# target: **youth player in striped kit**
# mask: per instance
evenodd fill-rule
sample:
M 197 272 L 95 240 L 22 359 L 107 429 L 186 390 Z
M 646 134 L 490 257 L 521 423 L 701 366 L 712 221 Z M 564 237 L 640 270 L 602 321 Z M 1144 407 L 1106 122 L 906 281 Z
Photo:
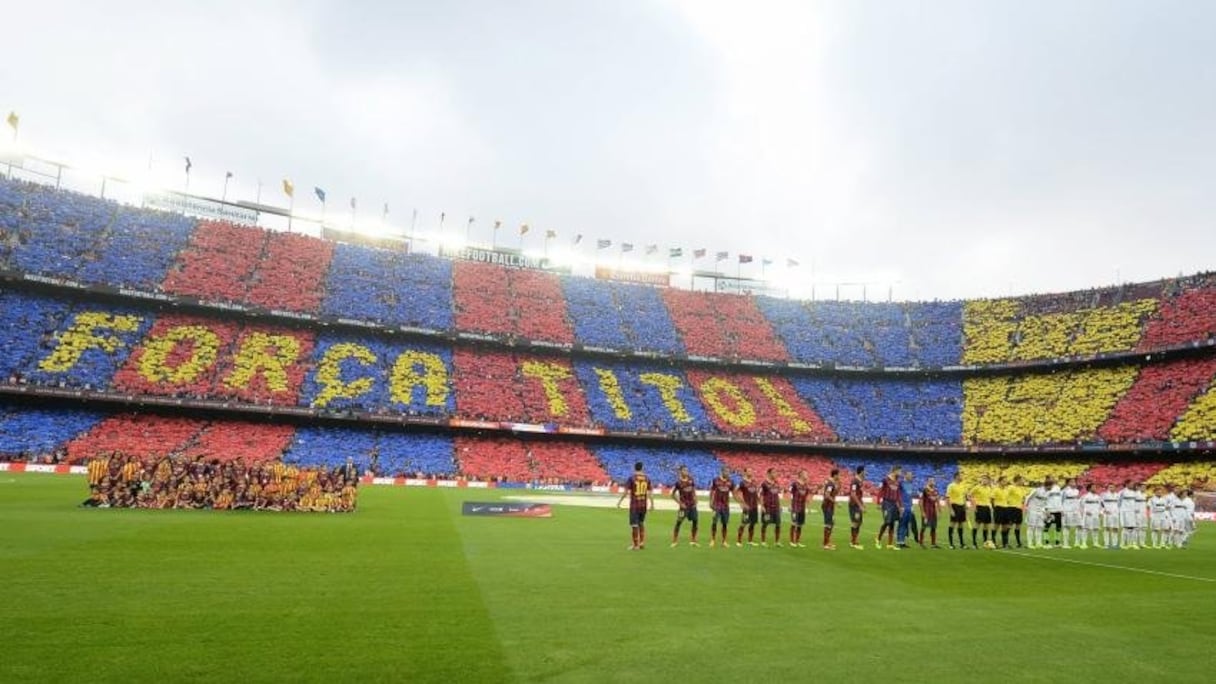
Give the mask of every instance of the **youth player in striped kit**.
M 1109 549 L 1117 548 L 1119 543 L 1119 534 L 1120 520 L 1119 505 L 1120 497 L 1113 484 L 1108 483 L 1105 490 L 1101 496 L 1102 524 L 1105 535 L 1104 546 Z
M 678 473 L 678 479 L 673 488 L 672 497 L 678 507 L 677 515 L 673 530 L 671 547 L 677 546 L 681 526 L 684 520 L 689 520 L 691 527 L 690 546 L 699 546 L 698 539 L 698 528 L 699 524 L 697 507 L 695 483 L 686 466 L 680 466 Z
M 789 489 L 791 497 L 790 507 L 791 519 L 790 535 L 789 539 L 791 547 L 806 547 L 801 543 L 802 531 L 805 522 L 807 501 L 810 495 L 807 471 L 799 470 L 796 478 L 791 484 Z
M 1086 485 L 1086 493 L 1081 497 L 1080 502 L 1082 513 L 1082 536 L 1079 544 L 1080 548 L 1085 549 L 1089 547 L 1091 538 L 1093 546 L 1098 547 L 1100 543 L 1101 513 L 1102 498 L 1094 490 L 1094 485 L 1091 483 Z
M 735 487 L 731 479 L 727 468 L 723 466 L 718 477 L 713 480 L 710 487 L 710 503 L 712 515 L 710 548 L 714 547 L 720 523 L 721 531 L 721 548 L 730 548 L 727 540 L 730 512 L 730 499 Z

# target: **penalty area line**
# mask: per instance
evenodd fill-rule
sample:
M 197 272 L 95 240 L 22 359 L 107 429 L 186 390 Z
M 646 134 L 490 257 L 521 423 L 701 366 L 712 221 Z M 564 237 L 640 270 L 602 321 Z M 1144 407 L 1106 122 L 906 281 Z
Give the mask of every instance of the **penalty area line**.
M 1028 558 L 1046 560 L 1112 569 L 1116 569 L 1158 576 L 1212 583 L 1216 583 L 1216 579 L 1196 576 L 1165 572 L 1134 567 L 1065 558 L 1033 554 L 1022 552 L 1008 552 L 1009 554 Z

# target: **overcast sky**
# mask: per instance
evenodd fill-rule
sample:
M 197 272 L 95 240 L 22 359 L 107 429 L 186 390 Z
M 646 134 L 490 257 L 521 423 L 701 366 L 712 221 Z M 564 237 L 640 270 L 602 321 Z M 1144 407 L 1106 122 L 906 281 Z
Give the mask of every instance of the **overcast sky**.
M 587 257 L 596 239 L 731 252 L 767 258 L 777 261 L 767 275 L 821 283 L 870 282 L 869 296 L 926 299 L 1062 290 L 1208 270 L 1216 266 L 1216 3 L 1203 1 L 985 2 L 721 2 L 714 0 L 337 1 L 67 2 L 43 0 L 6 7 L 0 109 L 20 112 L 22 143 L 75 161 L 116 171 L 147 168 L 177 183 L 184 154 L 193 158 L 192 191 L 219 195 L 225 170 L 235 174 L 229 197 L 252 199 L 262 178 L 264 198 L 282 203 L 279 179 L 294 179 L 298 206 L 316 205 L 311 187 L 327 190 L 332 211 L 355 195 L 369 214 L 389 202 L 392 221 L 405 224 L 416 207 L 422 228 L 435 229 L 441 210 L 459 225 L 475 215 L 474 237 L 487 240 L 493 220 L 533 226 L 526 246 L 539 247 L 544 230 L 557 230 L 563 243 L 582 232 Z M 786 273 L 787 257 L 802 265 Z

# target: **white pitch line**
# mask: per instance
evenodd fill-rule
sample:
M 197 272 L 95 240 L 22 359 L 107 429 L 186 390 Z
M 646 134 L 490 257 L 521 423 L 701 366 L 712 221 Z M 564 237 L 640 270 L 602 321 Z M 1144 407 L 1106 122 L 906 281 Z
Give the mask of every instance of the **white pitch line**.
M 1009 551 L 1008 554 L 1018 556 L 1099 567 L 1124 570 L 1159 576 L 1212 583 L 1216 583 L 1216 579 L 1157 571 L 1140 568 L 1072 559 L 1019 552 Z

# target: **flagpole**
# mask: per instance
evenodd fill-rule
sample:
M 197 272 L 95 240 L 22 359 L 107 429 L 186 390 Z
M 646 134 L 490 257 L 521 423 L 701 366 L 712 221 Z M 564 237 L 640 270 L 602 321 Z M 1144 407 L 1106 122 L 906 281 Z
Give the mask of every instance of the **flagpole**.
M 474 217 L 469 217 L 466 226 L 466 231 L 465 242 L 468 243 L 470 239 L 471 235 L 471 227 L 474 222 Z
M 416 223 L 417 215 L 417 209 L 415 208 L 412 212 L 410 227 L 410 235 L 411 249 L 412 247 L 412 243 L 414 240 Z
M 232 176 L 232 172 L 226 172 L 222 193 L 221 202 L 226 202 L 226 197 L 229 185 L 229 181 Z
M 288 233 L 292 232 L 292 227 L 294 212 L 294 191 L 289 198 L 288 230 L 287 231 Z

